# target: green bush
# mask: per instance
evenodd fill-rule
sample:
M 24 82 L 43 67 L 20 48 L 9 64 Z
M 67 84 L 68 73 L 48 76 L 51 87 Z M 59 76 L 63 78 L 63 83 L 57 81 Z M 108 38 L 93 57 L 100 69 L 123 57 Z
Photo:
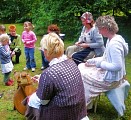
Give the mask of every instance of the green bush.
M 33 22 L 35 25 L 36 26 L 35 29 L 37 35 L 42 35 L 46 33 L 48 25 L 53 24 L 57 24 L 60 28 L 62 33 L 66 34 L 66 37 L 69 39 L 74 40 L 78 38 L 78 34 L 80 30 L 81 32 L 81 22 L 78 16 L 75 16 L 74 13 L 78 12 L 78 7 L 77 9 L 78 3 L 79 2 L 71 1 L 70 2 L 64 1 L 63 3 L 63 0 L 59 1 L 59 2 L 56 0 L 52 2 L 52 0 L 50 0 L 47 2 L 43 1 L 40 5 L 39 9 L 36 10 L 35 8 L 33 11 Z

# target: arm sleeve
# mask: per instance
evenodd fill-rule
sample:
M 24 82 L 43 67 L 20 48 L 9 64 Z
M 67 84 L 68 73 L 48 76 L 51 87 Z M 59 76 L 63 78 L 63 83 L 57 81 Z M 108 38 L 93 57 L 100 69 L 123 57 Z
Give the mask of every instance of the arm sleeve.
M 19 48 L 20 48 L 21 44 L 21 36 L 20 35 L 16 35 L 18 36 L 17 39 L 17 43 L 16 47 Z
M 10 56 L 10 52 L 8 52 L 3 48 L 5 47 L 0 47 L 0 49 L 1 55 L 5 57 L 6 58 L 8 58 Z
M 29 42 L 29 44 L 35 43 L 37 40 L 37 38 L 34 32 L 32 31 L 31 35 L 32 39 L 31 37 L 32 40 L 27 42 Z
M 91 33 L 92 39 L 93 42 L 88 44 L 90 47 L 91 48 L 99 48 L 103 46 L 104 44 L 103 38 L 101 34 L 100 35 L 98 29 L 94 27 Z
M 122 60 L 123 61 L 122 57 L 123 58 L 121 50 L 122 46 L 121 47 L 117 44 L 113 44 L 112 43 L 111 48 L 107 49 L 110 51 L 108 51 L 109 53 L 108 57 L 110 57 L 110 62 L 104 61 L 103 60 L 100 64 L 100 67 L 106 70 L 113 71 L 119 71 L 122 67 L 122 62 L 123 64 Z

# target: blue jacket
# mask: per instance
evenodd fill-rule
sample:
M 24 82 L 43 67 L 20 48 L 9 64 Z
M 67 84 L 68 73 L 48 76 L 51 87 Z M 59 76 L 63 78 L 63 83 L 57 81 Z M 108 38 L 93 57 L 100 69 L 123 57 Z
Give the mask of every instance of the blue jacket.
M 89 36 L 85 36 L 88 37 L 90 36 L 91 41 L 91 42 L 87 44 L 91 47 L 89 48 L 94 48 L 94 49 L 96 56 L 102 56 L 104 52 L 105 49 L 104 44 L 103 38 L 101 34 L 100 35 L 98 30 L 94 25 L 89 32 L 88 34 Z M 85 26 L 84 26 L 81 33 L 81 36 L 80 36 L 78 41 L 81 42 L 83 42 L 84 41 L 83 36 L 84 33 L 86 29 Z
M 115 35 L 111 40 L 107 40 L 106 48 L 104 53 L 102 57 L 99 57 L 87 60 L 88 63 L 89 61 L 94 64 L 97 64 L 95 65 L 99 68 L 103 68 L 101 69 L 105 70 L 105 74 L 103 79 L 106 81 L 107 81 L 111 83 L 112 82 L 121 80 L 126 75 L 125 62 L 125 57 L 128 53 L 128 43 L 126 43 L 124 39 L 119 35 Z
M 5 48 L 5 46 L 0 45 L 0 58 L 1 64 L 5 64 L 10 62 L 11 60 L 10 52 L 7 52 Z

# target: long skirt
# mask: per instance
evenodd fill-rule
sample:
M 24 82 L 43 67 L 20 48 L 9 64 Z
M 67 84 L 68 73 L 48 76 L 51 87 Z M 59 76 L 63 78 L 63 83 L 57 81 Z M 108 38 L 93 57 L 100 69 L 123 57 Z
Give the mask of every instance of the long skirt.
M 88 66 L 90 67 L 85 66 L 85 63 L 82 63 L 78 65 L 78 67 L 81 73 L 83 82 L 84 84 L 85 93 L 86 103 L 87 106 L 91 103 L 93 99 L 102 93 L 110 90 L 119 86 L 121 82 L 122 81 L 116 81 L 111 83 L 104 80 L 103 79 L 105 72 L 105 71 L 100 68 L 96 68 L 95 66 Z

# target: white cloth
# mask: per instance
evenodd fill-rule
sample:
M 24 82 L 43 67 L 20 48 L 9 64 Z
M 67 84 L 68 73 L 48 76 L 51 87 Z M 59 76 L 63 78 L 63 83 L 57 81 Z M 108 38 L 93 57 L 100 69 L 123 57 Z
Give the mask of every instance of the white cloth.
M 41 103 L 40 104 L 40 99 L 37 97 L 36 92 L 32 94 L 29 99 L 28 105 L 35 108 L 39 109 L 39 107 Z
M 87 116 L 82 119 L 80 120 L 89 120 L 88 116 Z
M 7 73 L 12 71 L 14 66 L 13 65 L 12 61 L 10 61 L 10 62 L 5 64 L 1 64 L 1 67 L 2 73 Z
M 125 99 L 127 98 L 130 87 L 130 85 L 128 81 L 126 80 L 125 79 L 124 83 L 123 83 L 117 88 L 111 90 L 107 92 L 106 93 L 107 96 L 110 101 L 116 110 L 118 112 L 119 116 L 123 116 L 126 109 L 125 104 Z

